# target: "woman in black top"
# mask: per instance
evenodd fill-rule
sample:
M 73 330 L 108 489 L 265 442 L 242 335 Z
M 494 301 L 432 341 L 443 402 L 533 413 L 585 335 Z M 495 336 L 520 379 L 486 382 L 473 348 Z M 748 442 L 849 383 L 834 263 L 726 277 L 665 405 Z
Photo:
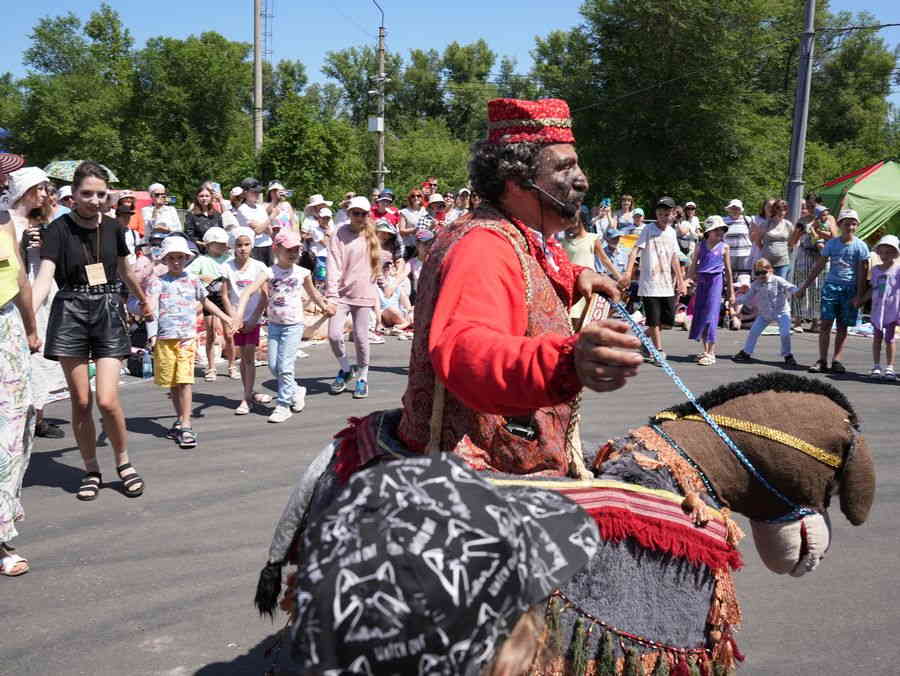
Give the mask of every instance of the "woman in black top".
M 139 300 L 144 315 L 150 317 L 148 302 L 127 261 L 128 251 L 122 226 L 102 213 L 108 191 L 108 173 L 94 162 L 83 162 L 76 170 L 73 182 L 73 211 L 53 221 L 45 231 L 41 252 L 41 266 L 34 284 L 34 302 L 41 304 L 47 294 L 51 279 L 56 279 L 59 289 L 52 303 L 44 353 L 46 358 L 60 361 L 69 387 L 72 405 L 72 426 L 87 470 L 77 495 L 80 500 L 93 500 L 97 496 L 102 480 L 96 454 L 96 435 L 92 413 L 92 398 L 87 364 L 92 358 L 96 366 L 96 396 L 106 432 L 114 449 L 118 473 L 127 496 L 138 497 L 143 493 L 144 483 L 129 462 L 125 421 L 117 392 L 121 359 L 130 355 L 130 344 L 119 282 L 123 281 Z
M 213 196 L 211 191 L 204 184 L 197 191 L 191 208 L 185 216 L 185 233 L 192 240 L 204 251 L 203 236 L 210 227 L 222 227 L 222 215 L 214 209 L 212 200 Z

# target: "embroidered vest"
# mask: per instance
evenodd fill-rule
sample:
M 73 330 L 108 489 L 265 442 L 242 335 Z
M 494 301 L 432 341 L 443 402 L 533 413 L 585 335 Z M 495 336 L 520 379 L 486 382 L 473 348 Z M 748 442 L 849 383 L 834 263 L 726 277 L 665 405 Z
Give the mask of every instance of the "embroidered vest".
M 452 451 L 464 458 L 472 468 L 516 474 L 568 475 L 575 452 L 580 457 L 580 441 L 577 437 L 577 412 L 579 396 L 569 402 L 534 411 L 529 425 L 537 433 L 532 440 L 510 432 L 503 416 L 475 411 L 466 406 L 437 380 L 428 352 L 431 323 L 440 288 L 442 263 L 456 243 L 474 229 L 487 229 L 502 235 L 514 250 L 521 264 L 525 285 L 525 300 L 528 316 L 526 337 L 554 333 L 570 336 L 573 331 L 568 315 L 569 297 L 563 302 L 564 289 L 554 284 L 536 258 L 526 236 L 496 211 L 482 208 L 457 220 L 436 240 L 419 280 L 416 304 L 416 329 L 410 360 L 408 387 L 403 398 L 403 413 L 397 430 L 399 437 L 413 449 L 421 451 Z

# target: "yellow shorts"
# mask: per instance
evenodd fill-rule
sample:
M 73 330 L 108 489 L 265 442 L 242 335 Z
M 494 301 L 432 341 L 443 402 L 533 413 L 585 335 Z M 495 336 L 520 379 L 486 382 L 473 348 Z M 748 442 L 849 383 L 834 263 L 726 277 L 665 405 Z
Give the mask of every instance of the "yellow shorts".
M 162 387 L 172 387 L 179 384 L 193 384 L 196 350 L 196 338 L 188 339 L 158 339 L 154 349 L 154 361 L 155 383 Z

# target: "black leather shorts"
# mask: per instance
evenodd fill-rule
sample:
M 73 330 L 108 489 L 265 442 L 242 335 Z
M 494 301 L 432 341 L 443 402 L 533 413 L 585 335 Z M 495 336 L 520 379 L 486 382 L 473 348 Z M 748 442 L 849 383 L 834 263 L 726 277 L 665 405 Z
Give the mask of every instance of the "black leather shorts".
M 63 290 L 57 293 L 51 307 L 43 356 L 54 361 L 62 357 L 87 358 L 95 359 L 108 357 L 123 358 L 130 355 L 131 346 L 127 328 L 125 309 L 120 295 L 116 293 L 93 294 Z

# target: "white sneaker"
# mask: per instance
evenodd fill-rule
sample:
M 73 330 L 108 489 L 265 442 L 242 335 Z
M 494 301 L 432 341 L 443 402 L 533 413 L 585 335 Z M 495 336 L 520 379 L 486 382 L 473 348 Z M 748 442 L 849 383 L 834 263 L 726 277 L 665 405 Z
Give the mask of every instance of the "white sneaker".
M 876 365 L 871 370 L 869 374 L 871 378 L 877 379 L 882 377 L 882 372 L 880 367 Z
M 280 423 L 285 421 L 292 417 L 293 414 L 289 408 L 279 405 L 267 419 L 269 423 Z
M 375 332 L 369 332 L 369 340 L 370 344 L 384 344 L 385 340 L 383 336 Z
M 299 386 L 295 395 L 291 410 L 296 413 L 301 412 L 305 407 L 305 397 L 307 391 L 305 387 Z

